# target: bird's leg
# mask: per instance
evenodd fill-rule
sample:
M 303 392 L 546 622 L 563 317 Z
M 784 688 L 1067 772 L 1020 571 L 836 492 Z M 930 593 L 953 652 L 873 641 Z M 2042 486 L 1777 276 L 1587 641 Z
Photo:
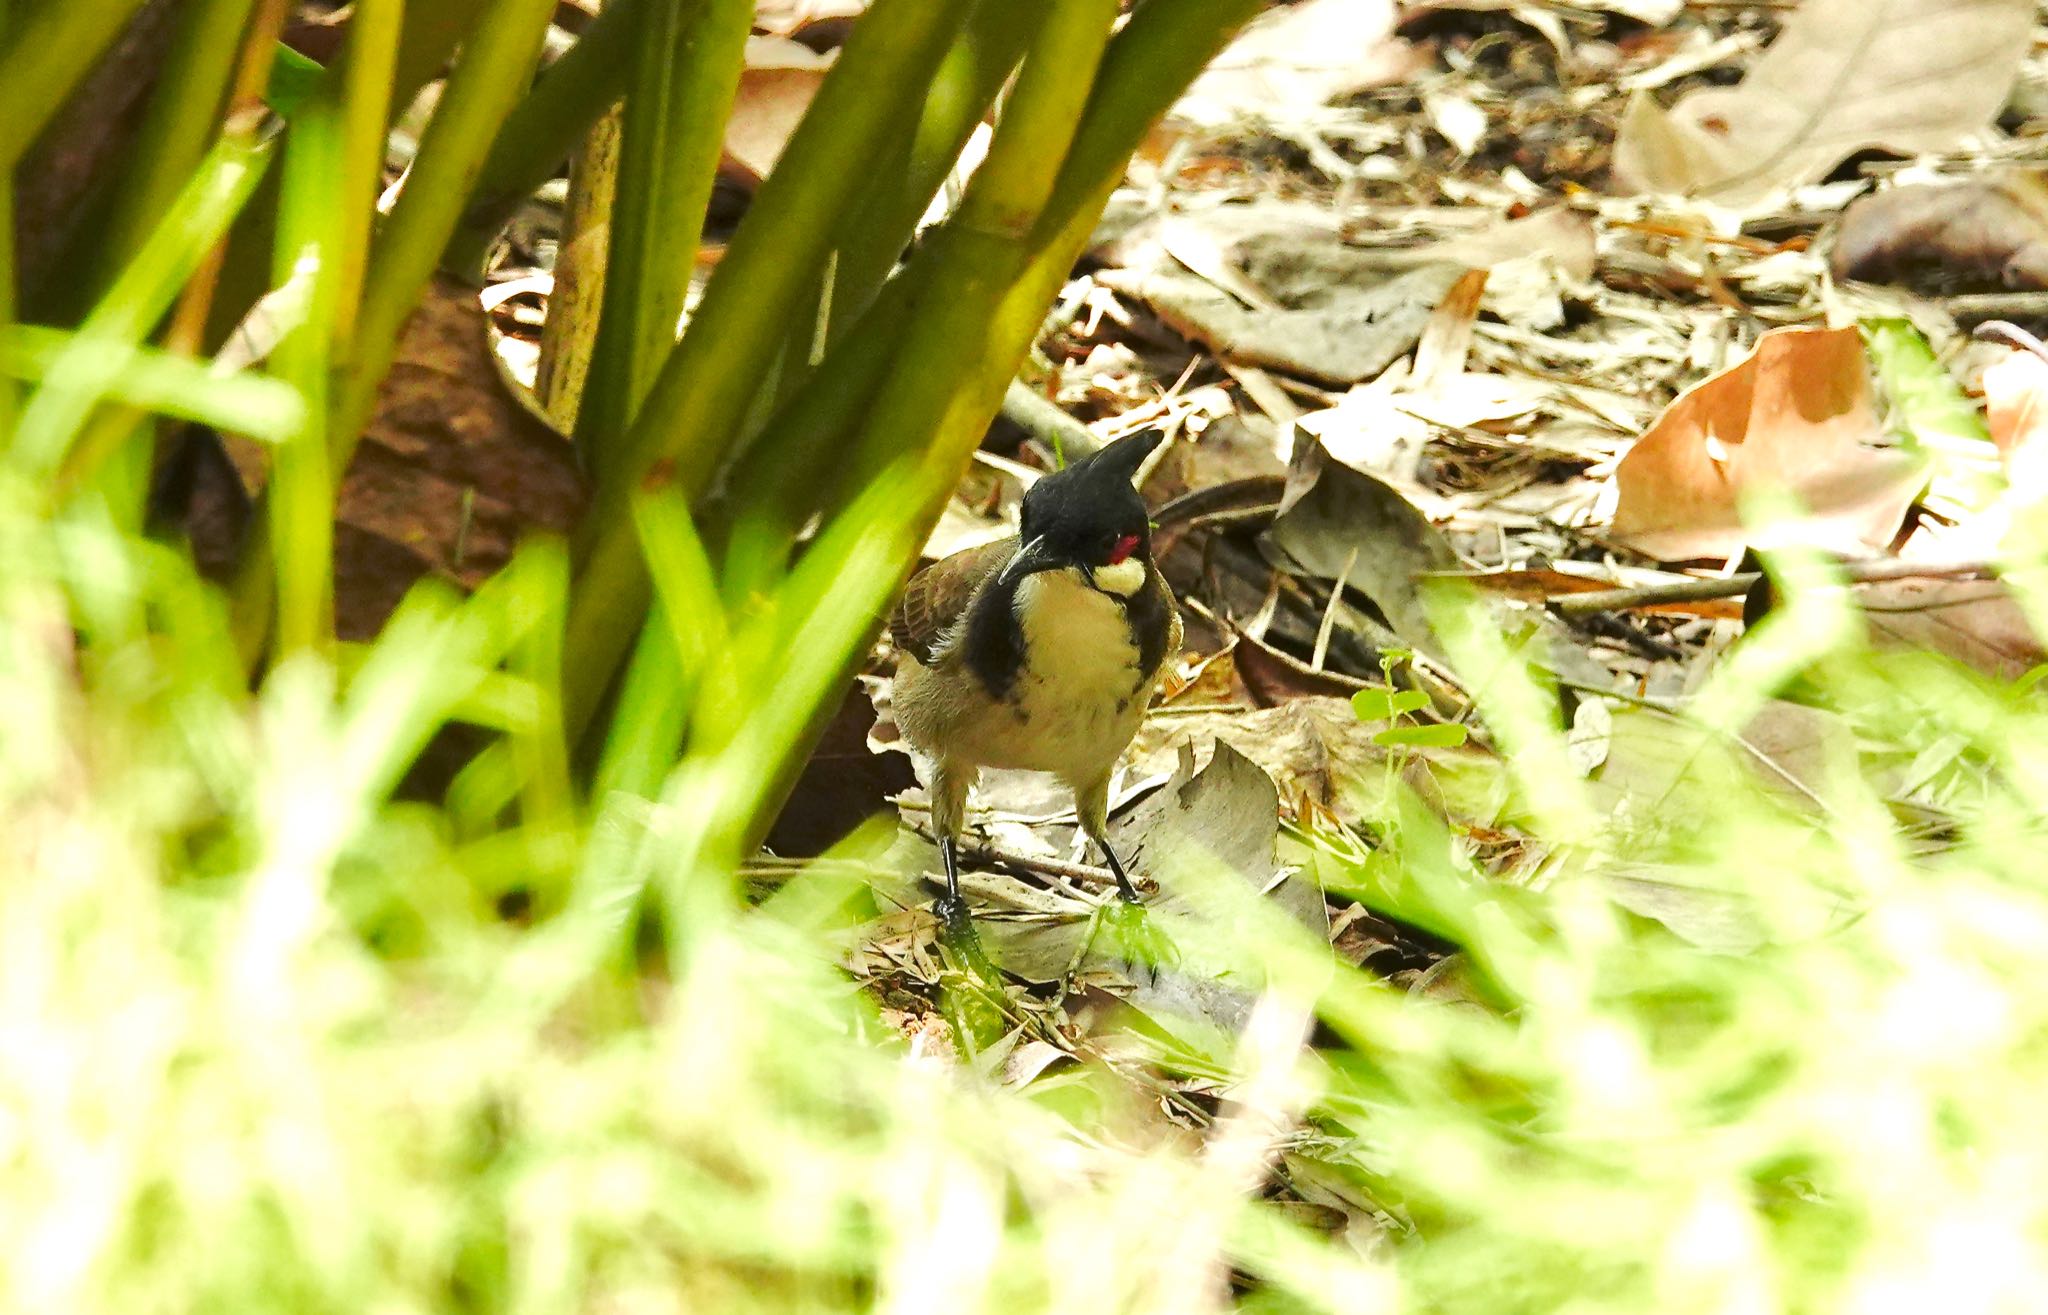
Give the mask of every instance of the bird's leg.
M 1117 883 L 1119 902 L 1101 908 L 1103 923 L 1109 927 L 1124 958 L 1131 964 L 1143 964 L 1156 983 L 1159 965 L 1172 963 L 1178 958 L 1172 945 L 1152 922 L 1135 887 L 1108 840 L 1106 823 L 1109 779 L 1106 773 L 1102 778 L 1081 784 L 1075 788 L 1076 809 L 1083 831 L 1099 849 Z
M 957 837 L 946 833 L 940 837 L 940 848 L 946 886 L 945 893 L 934 902 L 933 913 L 951 936 L 974 937 L 971 914 L 959 889 L 958 870 Z
M 958 865 L 958 835 L 964 819 L 965 802 L 976 774 L 972 768 L 964 770 L 941 763 L 933 765 L 930 786 L 933 828 L 939 842 L 945 880 L 945 893 L 934 902 L 932 911 L 939 924 L 943 942 L 979 976 L 993 983 L 1001 979 L 982 947 L 970 911 L 960 891 Z
M 1119 859 L 1108 842 L 1106 828 L 1109 776 L 1106 772 L 1102 777 L 1075 786 L 1076 811 L 1082 830 L 1101 852 L 1117 884 L 1120 897 L 1126 904 L 1141 905 L 1142 901 Z
M 1125 903 L 1133 905 L 1141 905 L 1142 901 L 1115 852 L 1104 838 L 1096 837 L 1094 841 L 1101 851 L 1112 874 L 1117 882 L 1119 896 Z

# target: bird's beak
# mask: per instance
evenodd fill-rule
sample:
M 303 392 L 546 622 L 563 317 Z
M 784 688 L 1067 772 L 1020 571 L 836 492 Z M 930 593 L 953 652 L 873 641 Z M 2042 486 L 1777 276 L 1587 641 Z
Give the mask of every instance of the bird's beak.
M 1024 543 L 1002 570 L 998 578 L 998 585 L 1008 586 L 1032 574 L 1057 568 L 1065 564 L 1048 548 L 1042 536 Z

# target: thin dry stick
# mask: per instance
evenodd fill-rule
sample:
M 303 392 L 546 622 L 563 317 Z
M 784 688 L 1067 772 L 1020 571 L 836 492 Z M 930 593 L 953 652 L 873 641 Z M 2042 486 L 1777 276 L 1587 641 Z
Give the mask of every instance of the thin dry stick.
M 1634 587 L 1547 596 L 1545 604 L 1560 616 L 1571 618 L 1666 603 L 1699 601 L 1743 596 L 1763 577 L 1761 572 L 1744 572 L 1723 577 L 1685 580 Z M 1996 564 L 1988 562 L 1928 563 L 1882 560 L 1844 564 L 1841 571 L 1852 584 L 1915 578 L 1952 579 L 1986 578 L 1996 575 Z

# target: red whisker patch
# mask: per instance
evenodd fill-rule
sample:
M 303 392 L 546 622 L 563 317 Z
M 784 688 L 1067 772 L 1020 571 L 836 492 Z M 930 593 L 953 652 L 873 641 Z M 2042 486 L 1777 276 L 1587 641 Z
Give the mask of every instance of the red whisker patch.
M 1128 559 L 1136 550 L 1140 542 L 1140 536 L 1133 534 L 1120 537 L 1112 548 L 1107 565 L 1117 565 Z

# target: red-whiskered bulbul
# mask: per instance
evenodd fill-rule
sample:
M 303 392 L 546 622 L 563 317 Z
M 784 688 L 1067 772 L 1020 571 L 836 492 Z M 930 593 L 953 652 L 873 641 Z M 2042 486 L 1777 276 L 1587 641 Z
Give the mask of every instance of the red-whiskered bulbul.
M 959 893 L 957 848 L 967 797 L 982 767 L 1051 772 L 1072 789 L 1082 830 L 1099 846 L 1126 902 L 1139 899 L 1105 832 L 1110 776 L 1146 712 L 1158 675 L 1179 648 L 1182 630 L 1174 599 L 1151 557 L 1148 513 L 1132 482 L 1138 467 L 1163 437 L 1155 432 L 1126 437 L 1032 485 L 1022 500 L 1018 536 L 951 555 L 914 575 L 891 618 L 890 631 L 899 652 L 892 711 L 927 780 L 946 877 L 946 894 L 933 909 L 949 932 L 971 938 L 967 909 Z

